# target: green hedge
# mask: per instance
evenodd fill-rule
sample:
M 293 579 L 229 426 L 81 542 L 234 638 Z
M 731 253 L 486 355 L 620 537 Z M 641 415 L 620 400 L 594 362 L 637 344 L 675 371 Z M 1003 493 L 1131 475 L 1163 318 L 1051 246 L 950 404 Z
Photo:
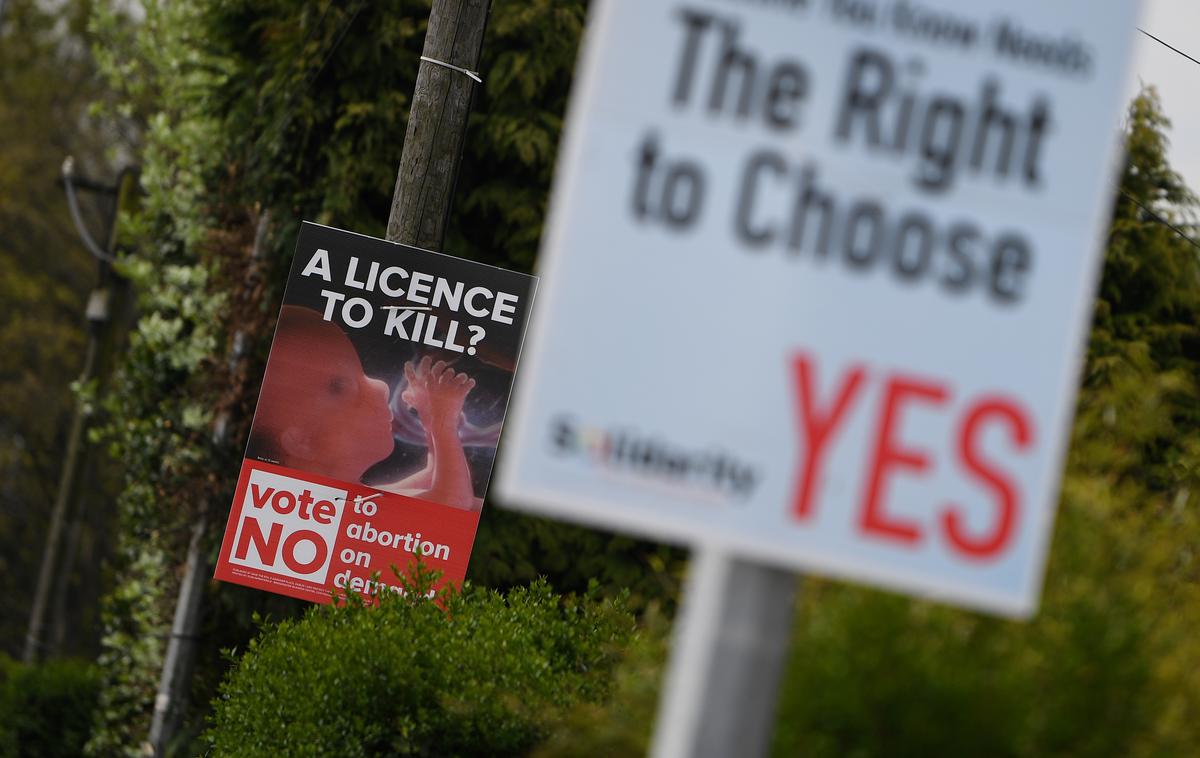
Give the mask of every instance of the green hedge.
M 376 609 L 355 604 L 315 607 L 302 618 L 266 627 L 236 664 L 221 687 L 209 736 L 213 754 L 222 756 L 513 755 L 526 753 L 558 725 L 567 709 L 581 702 L 599 702 L 607 696 L 611 671 L 619 653 L 633 634 L 634 623 L 621 600 L 561 599 L 542 581 L 506 594 L 468 586 L 462 594 L 445 594 L 439 603 L 388 595 Z
M 98 673 L 94 667 L 81 661 L 63 660 L 28 666 L 0 657 L 0 758 L 33 757 L 41 758 L 72 757 L 80 755 L 91 726 L 92 712 L 96 702 L 99 684 Z

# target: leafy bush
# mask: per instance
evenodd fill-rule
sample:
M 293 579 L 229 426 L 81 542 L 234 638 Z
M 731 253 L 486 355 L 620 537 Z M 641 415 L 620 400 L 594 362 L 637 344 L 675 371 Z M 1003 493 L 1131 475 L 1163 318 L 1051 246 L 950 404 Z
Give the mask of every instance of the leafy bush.
M 79 756 L 88 735 L 99 686 L 98 671 L 89 664 L 74 660 L 58 660 L 32 666 L 18 664 L 6 658 L 0 658 L 0 758 L 14 758 L 18 756 L 44 758 Z
M 407 597 L 388 595 L 375 608 L 356 603 L 312 608 L 301 620 L 288 620 L 262 630 L 222 684 L 209 737 L 214 754 L 225 756 L 512 755 L 525 753 L 547 735 L 569 707 L 582 701 L 598 702 L 605 698 L 617 652 L 629 641 L 634 625 L 621 600 L 561 599 L 542 581 L 507 594 L 469 586 L 461 593 L 445 593 L 437 603 L 420 599 L 420 586 L 401 579 L 411 589 Z

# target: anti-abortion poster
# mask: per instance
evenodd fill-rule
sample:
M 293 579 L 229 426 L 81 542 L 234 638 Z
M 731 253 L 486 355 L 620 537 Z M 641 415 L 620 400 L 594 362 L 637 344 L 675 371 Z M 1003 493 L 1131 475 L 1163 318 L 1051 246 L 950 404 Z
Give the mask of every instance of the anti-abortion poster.
M 328 602 L 348 589 L 366 596 L 402 590 L 394 570 L 407 571 L 418 561 L 442 574 L 441 583 L 460 583 L 464 577 L 507 405 L 535 279 L 515 272 L 307 222 L 302 225 L 215 574 L 218 579 L 317 602 Z

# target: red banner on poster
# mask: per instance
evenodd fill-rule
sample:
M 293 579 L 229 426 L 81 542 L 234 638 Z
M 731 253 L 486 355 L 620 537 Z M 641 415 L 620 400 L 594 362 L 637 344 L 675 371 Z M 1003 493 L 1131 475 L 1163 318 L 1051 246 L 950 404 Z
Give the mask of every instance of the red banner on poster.
M 243 464 L 216 574 L 219 579 L 316 602 L 325 602 L 348 589 L 367 596 L 382 591 L 402 591 L 393 569 L 407 570 L 418 557 L 427 567 L 443 573 L 437 587 L 447 582 L 462 583 L 478 522 L 478 513 L 379 490 L 281 466 L 247 460 Z

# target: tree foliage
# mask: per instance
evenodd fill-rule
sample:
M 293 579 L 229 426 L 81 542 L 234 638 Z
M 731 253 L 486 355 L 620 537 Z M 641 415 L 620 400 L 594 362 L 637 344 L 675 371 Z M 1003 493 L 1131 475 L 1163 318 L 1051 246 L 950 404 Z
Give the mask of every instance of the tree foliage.
M 113 178 L 107 149 L 126 145 L 118 120 L 89 118 L 89 105 L 108 96 L 95 75 L 87 24 L 92 4 L 72 1 L 52 8 L 33 0 L 9 0 L 0 29 L 0 605 L 21 611 L 0 615 L 0 650 L 19 655 L 28 623 L 28 600 L 37 578 L 42 547 L 62 465 L 62 452 L 74 405 L 70 385 L 82 370 L 85 341 L 84 303 L 96 279 L 96 265 L 77 238 L 61 188 L 56 183 L 64 157 L 75 155 L 78 172 L 108 183 Z M 86 568 L 70 575 L 52 605 L 50 640 L 70 654 L 92 655 L 96 648 L 96 601 L 101 579 L 95 567 L 103 558 L 110 493 L 95 479 L 85 514 L 71 515 L 68 537 Z M 80 201 L 93 233 L 102 237 L 109 204 L 85 197 Z

